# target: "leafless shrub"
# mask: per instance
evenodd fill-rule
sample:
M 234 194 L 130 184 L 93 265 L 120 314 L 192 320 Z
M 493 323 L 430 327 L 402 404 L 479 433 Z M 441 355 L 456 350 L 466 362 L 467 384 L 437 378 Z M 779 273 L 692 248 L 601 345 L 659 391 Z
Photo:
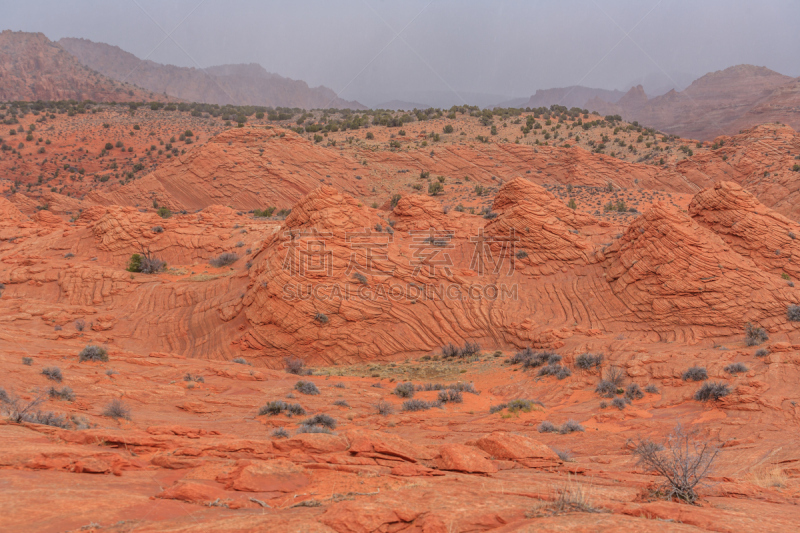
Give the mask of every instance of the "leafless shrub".
M 58 367 L 45 367 L 40 373 L 45 376 L 50 380 L 61 382 L 63 378 L 61 371 Z
M 463 398 L 461 392 L 455 390 L 449 389 L 451 390 L 443 390 L 439 392 L 438 397 L 439 402 L 446 403 L 463 403 Z
M 652 384 L 648 384 L 645 388 L 645 392 L 652 394 L 658 394 L 659 390 L 656 385 Z
M 228 252 L 222 254 L 215 258 L 210 259 L 209 263 L 212 267 L 219 268 L 230 265 L 237 261 L 239 258 L 237 254 Z
M 764 328 L 754 325 L 748 322 L 745 326 L 745 341 L 747 346 L 754 346 L 762 343 L 768 340 L 769 336 Z
M 320 394 L 320 392 L 316 385 L 312 382 L 308 381 L 301 381 L 296 382 L 294 389 L 303 394 L 310 395 L 316 395 Z
M 289 416 L 296 415 L 303 415 L 307 412 L 298 404 L 290 404 L 280 400 L 272 401 L 261 407 L 258 412 L 258 416 L 265 415 L 273 416 L 278 415 L 284 412 Z
M 30 357 L 23 357 L 22 359 L 22 363 L 27 366 L 32 366 L 33 362 L 33 359 Z
M 86 324 L 84 320 L 83 319 L 79 319 L 75 321 L 74 325 L 76 330 L 80 332 L 84 331 Z
M 343 400 L 337 400 L 333 402 L 333 406 L 334 405 L 342 407 L 345 407 L 349 408 L 350 407 L 349 403 L 345 400 L 341 399 Z
M 613 384 L 617 388 L 621 387 L 624 383 L 625 377 L 625 373 L 620 367 L 613 366 L 607 371 L 604 379 Z
M 683 381 L 702 381 L 708 379 L 708 375 L 706 369 L 703 367 L 692 367 L 685 371 L 682 377 Z
M 434 407 L 441 407 L 441 402 L 430 402 L 423 400 L 415 399 L 405 401 L 402 405 L 402 411 L 415 411 L 426 410 L 430 409 Z
M 542 421 L 538 427 L 538 431 L 541 433 L 555 433 L 559 432 L 558 427 L 552 423 L 548 421 Z
M 102 413 L 103 416 L 110 417 L 116 419 L 120 419 L 120 418 L 129 420 L 131 419 L 130 410 L 125 403 L 118 399 L 114 399 L 106 405 Z
M 719 452 L 718 448 L 712 445 L 707 440 L 696 440 L 696 433 L 686 431 L 679 424 L 661 445 L 648 439 L 638 441 L 632 453 L 638 458 L 639 465 L 648 470 L 656 472 L 665 479 L 658 490 L 667 499 L 678 499 L 690 503 L 695 503 L 698 497 L 696 489 L 702 485 L 709 474 L 713 463 Z
M 644 394 L 640 388 L 638 384 L 630 383 L 626 389 L 625 396 L 630 400 L 637 400 L 643 398 Z
M 763 348 L 757 349 L 754 355 L 757 357 L 764 357 L 770 354 L 770 350 Z
M 284 428 L 283 427 L 279 427 L 272 431 L 271 436 L 276 439 L 288 438 L 290 435 L 288 431 Z
M 695 400 L 702 401 L 716 401 L 723 397 L 728 395 L 730 392 L 728 385 L 720 382 L 705 382 L 701 388 L 694 395 Z
M 726 366 L 724 368 L 725 371 L 732 374 L 747 372 L 748 369 L 746 365 L 740 362 L 736 362 L 738 363 L 733 363 Z
M 376 406 L 378 413 L 383 416 L 386 416 L 394 413 L 394 408 L 391 403 L 384 401 L 380 401 Z
M 787 311 L 787 319 L 790 321 L 796 322 L 800 321 L 800 305 L 795 305 L 793 304 L 788 306 Z
M 620 410 L 624 410 L 629 402 L 630 401 L 628 398 L 624 397 L 617 397 L 612 400 L 611 404 Z
M 249 365 L 249 364 L 246 359 L 241 357 L 236 357 L 238 358 L 235 358 L 231 361 L 238 364 Z
M 285 369 L 287 373 L 298 375 L 308 375 L 313 374 L 311 370 L 306 368 L 304 361 L 296 357 L 288 357 L 284 360 L 285 364 Z
M 73 402 L 75 398 L 74 393 L 70 387 L 66 386 L 59 389 L 54 388 L 56 387 L 51 387 L 48 392 L 48 394 L 51 399 L 55 399 Z
M 599 369 L 602 365 L 604 358 L 604 354 L 594 354 L 585 353 L 578 356 L 575 361 L 575 365 L 582 370 Z
M 568 434 L 574 432 L 582 432 L 586 429 L 583 426 L 574 420 L 571 419 L 561 425 L 558 431 L 562 434 Z
M 411 398 L 414 396 L 415 390 L 413 383 L 409 382 L 398 384 L 392 392 L 399 397 L 406 398 Z
M 539 369 L 538 376 L 546 376 L 551 375 L 556 377 L 557 379 L 562 380 L 571 375 L 571 371 L 568 367 L 557 364 L 549 364 Z
M 556 449 L 554 448 L 553 450 L 560 459 L 564 462 L 571 462 L 572 460 L 572 455 L 570 451 L 568 450 L 564 450 Z
M 603 397 L 609 398 L 613 398 L 617 392 L 618 387 L 610 381 L 605 380 L 601 380 L 598 384 L 595 391 Z
M 331 429 L 335 429 L 336 425 L 337 425 L 335 419 L 329 415 L 325 414 L 317 414 L 303 422 L 303 425 L 310 426 L 320 426 L 325 427 Z
M 83 362 L 88 361 L 94 362 L 98 361 L 105 362 L 109 361 L 108 357 L 107 350 L 101 347 L 93 345 L 87 345 L 79 354 L 79 362 Z

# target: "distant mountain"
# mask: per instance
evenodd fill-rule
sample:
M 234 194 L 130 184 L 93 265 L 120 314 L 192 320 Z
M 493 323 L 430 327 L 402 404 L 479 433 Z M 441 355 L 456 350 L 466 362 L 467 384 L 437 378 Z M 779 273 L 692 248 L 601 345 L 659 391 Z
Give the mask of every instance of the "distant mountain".
M 121 101 L 164 100 L 164 98 L 129 83 L 122 83 L 109 78 L 85 66 L 41 33 L 17 32 L 7 30 L 0 32 L 0 101 L 70 100 Z
M 704 75 L 693 82 L 683 91 L 672 90 L 663 95 L 648 100 L 641 85 L 633 88 L 615 103 L 599 97 L 593 99 L 586 105 L 602 114 L 619 114 L 627 121 L 636 121 L 664 132 L 705 140 L 724 134 L 728 135 L 737 133 L 742 129 L 766 122 L 781 122 L 800 129 L 800 80 L 773 71 L 767 68 L 750 65 L 739 65 Z
M 543 89 L 537 90 L 535 94 L 521 107 L 549 107 L 552 105 L 562 105 L 569 108 L 574 107 L 585 108 L 588 101 L 595 98 L 601 98 L 604 102 L 615 103 L 626 93 L 618 90 L 609 90 L 592 88 L 580 86 L 570 86 L 562 88 Z
M 311 89 L 305 82 L 287 78 L 268 72 L 258 64 L 242 64 L 217 66 L 200 69 L 165 65 L 142 59 L 117 47 L 103 43 L 96 43 L 85 39 L 63 38 L 57 42 L 81 63 L 115 80 L 126 80 L 160 94 L 165 94 L 189 101 L 218 104 L 253 105 L 277 107 L 367 109 L 358 102 L 340 99 L 331 89 L 322 86 Z

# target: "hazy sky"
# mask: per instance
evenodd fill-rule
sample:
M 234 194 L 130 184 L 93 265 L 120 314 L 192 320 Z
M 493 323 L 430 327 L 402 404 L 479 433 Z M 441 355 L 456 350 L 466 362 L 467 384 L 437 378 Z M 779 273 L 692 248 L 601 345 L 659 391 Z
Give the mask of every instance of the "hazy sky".
M 181 66 L 203 67 L 227 63 L 258 62 L 271 72 L 308 82 L 311 86 L 326 85 L 345 98 L 371 105 L 392 99 L 422 100 L 426 94 L 443 93 L 455 103 L 480 99 L 479 93 L 510 97 L 530 96 L 537 89 L 579 84 L 592 87 L 624 89 L 648 75 L 652 87 L 674 81 L 681 86 L 707 72 L 743 63 L 761 65 L 791 76 L 800 76 L 800 1 L 794 0 L 558 0 L 224 0 L 0 0 L 0 28 L 43 32 L 48 38 L 77 37 L 114 44 L 140 57 Z

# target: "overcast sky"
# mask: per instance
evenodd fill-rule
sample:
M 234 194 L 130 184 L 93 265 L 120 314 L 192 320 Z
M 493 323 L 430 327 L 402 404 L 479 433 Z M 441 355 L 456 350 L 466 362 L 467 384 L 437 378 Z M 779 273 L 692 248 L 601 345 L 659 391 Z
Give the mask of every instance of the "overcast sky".
M 80 37 L 116 45 L 140 57 L 181 66 L 205 67 L 219 64 L 255 62 L 278 74 L 331 88 L 343 97 L 371 105 L 393 99 L 419 100 L 432 93 L 445 95 L 455 103 L 482 99 L 478 93 L 507 97 L 530 96 L 536 89 L 576 85 L 623 90 L 644 79 L 652 90 L 675 82 L 681 88 L 704 73 L 743 63 L 765 66 L 793 77 L 800 76 L 800 0 L 551 0 L 117 0 L 0 0 L 0 28 L 43 32 L 48 38 Z

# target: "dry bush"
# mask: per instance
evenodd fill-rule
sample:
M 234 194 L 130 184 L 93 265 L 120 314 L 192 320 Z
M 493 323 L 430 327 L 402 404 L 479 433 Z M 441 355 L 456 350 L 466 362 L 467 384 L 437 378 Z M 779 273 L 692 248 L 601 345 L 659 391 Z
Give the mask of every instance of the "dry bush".
M 320 394 L 320 392 L 316 385 L 312 382 L 306 381 L 301 380 L 296 383 L 294 389 L 303 394 L 310 395 L 316 395 Z
M 120 399 L 115 399 L 108 403 L 102 413 L 103 416 L 119 419 L 121 418 L 129 420 L 131 419 L 130 410 Z
M 745 341 L 747 346 L 754 346 L 762 343 L 768 340 L 769 336 L 764 328 L 754 325 L 748 322 L 745 327 Z
M 213 267 L 218 268 L 231 265 L 239 259 L 238 255 L 234 253 L 227 252 L 222 254 L 215 258 L 209 259 L 209 264 Z
M 79 354 L 79 362 L 92 361 L 97 361 L 106 362 L 109 360 L 108 357 L 107 350 L 101 347 L 93 345 L 87 345 Z
M 638 459 L 638 464 L 646 470 L 655 472 L 664 478 L 657 492 L 667 499 L 678 499 L 692 504 L 698 499 L 697 488 L 703 485 L 710 473 L 714 461 L 720 450 L 706 440 L 697 440 L 695 432 L 689 432 L 679 424 L 666 439 L 663 445 L 647 439 L 641 440 L 635 445 L 633 452 Z
M 308 375 L 312 374 L 311 369 L 306 369 L 304 361 L 296 357 L 288 357 L 284 359 L 285 365 L 285 369 L 287 373 L 298 375 Z
M 764 465 L 754 470 L 747 476 L 747 480 L 756 485 L 765 488 L 784 488 L 788 482 L 788 477 L 783 469 L 779 467 Z

